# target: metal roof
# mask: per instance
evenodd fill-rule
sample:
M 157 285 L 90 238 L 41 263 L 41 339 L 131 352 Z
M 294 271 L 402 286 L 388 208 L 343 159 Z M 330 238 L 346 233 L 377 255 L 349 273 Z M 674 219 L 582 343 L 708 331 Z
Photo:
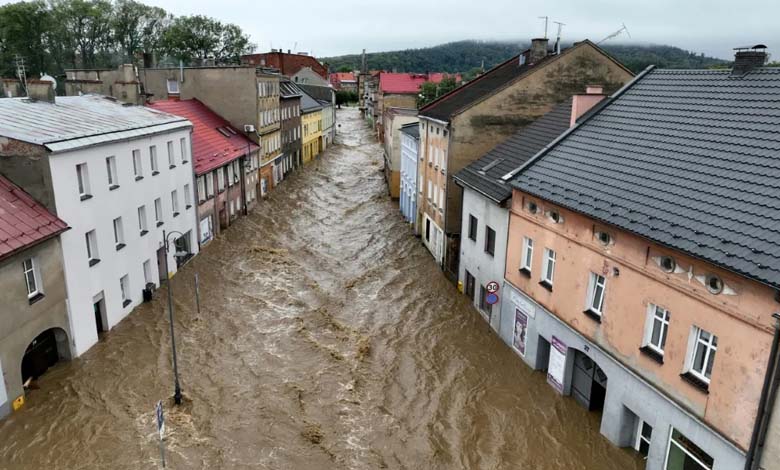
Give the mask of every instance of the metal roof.
M 302 96 L 303 92 L 297 85 L 292 82 L 288 80 L 283 79 L 280 83 L 280 95 L 282 99 L 298 98 Z
M 780 288 L 780 113 L 780 68 L 759 68 L 743 76 L 734 77 L 729 70 L 650 70 L 641 75 L 561 139 L 536 156 L 520 172 L 512 184 L 518 189 L 766 284 Z
M 301 98 L 301 109 L 302 113 L 305 113 L 322 109 L 322 105 L 316 100 L 309 95 L 306 91 L 302 90 L 303 92 Z
M 44 101 L 35 101 L 28 98 L 12 98 L 0 99 L 0 135 L 25 142 L 44 146 L 53 152 L 57 152 L 79 148 L 161 132 L 190 127 L 190 123 L 184 118 L 142 107 L 125 105 L 111 98 L 98 95 L 86 95 L 82 96 L 56 97 L 55 104 Z

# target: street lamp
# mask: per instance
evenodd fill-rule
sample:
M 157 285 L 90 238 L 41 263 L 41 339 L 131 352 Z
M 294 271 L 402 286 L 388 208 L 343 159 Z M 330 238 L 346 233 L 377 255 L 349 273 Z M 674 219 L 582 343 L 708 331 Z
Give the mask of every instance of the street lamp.
M 164 265 L 167 282 L 167 291 L 169 315 L 171 339 L 174 372 L 175 388 L 174 400 L 176 405 L 182 404 L 182 394 L 179 381 L 176 346 L 174 328 L 174 312 L 171 280 L 169 274 L 168 258 L 169 248 L 168 236 L 178 234 L 179 238 L 185 236 L 180 232 L 175 231 L 167 233 L 164 229 L 163 233 L 165 253 Z M 177 252 L 173 256 L 180 256 Z

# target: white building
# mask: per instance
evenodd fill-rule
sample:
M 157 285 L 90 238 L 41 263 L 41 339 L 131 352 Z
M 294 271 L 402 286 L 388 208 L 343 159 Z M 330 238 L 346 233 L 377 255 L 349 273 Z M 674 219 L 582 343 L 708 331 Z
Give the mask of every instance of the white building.
M 551 111 L 498 145 L 482 157 L 458 172 L 454 177 L 456 183 L 463 187 L 462 223 L 460 247 L 459 286 L 495 331 L 500 331 L 501 291 L 495 296 L 496 303 L 491 305 L 487 298 L 487 285 L 493 281 L 503 288 L 504 284 L 505 266 L 512 187 L 501 177 L 522 165 L 569 127 L 571 116 L 571 101 L 554 107 Z
M 405 220 L 411 224 L 417 224 L 417 173 L 419 146 L 419 123 L 415 121 L 401 126 L 401 154 L 400 187 L 399 206 Z
M 177 262 L 183 262 L 198 251 L 190 134 L 192 125 L 186 119 L 141 107 L 123 105 L 110 98 L 89 95 L 76 97 L 57 97 L 55 102 L 35 101 L 25 98 L 0 100 L 0 136 L 10 140 L 0 159 L 0 171 L 45 205 L 71 227 L 61 237 L 73 346 L 76 355 L 83 353 L 98 340 L 98 333 L 112 328 L 142 302 L 142 291 L 149 282 L 157 286 L 166 278 L 163 233 L 171 234 L 168 261 L 170 274 L 177 272 Z

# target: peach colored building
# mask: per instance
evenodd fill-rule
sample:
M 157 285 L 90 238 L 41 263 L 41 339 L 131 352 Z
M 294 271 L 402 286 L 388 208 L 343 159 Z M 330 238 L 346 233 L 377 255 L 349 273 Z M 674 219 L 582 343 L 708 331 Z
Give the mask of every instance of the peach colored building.
M 770 195 L 780 192 L 780 132 L 780 69 L 764 68 L 755 55 L 737 54 L 734 70 L 678 71 L 648 69 L 524 165 L 504 176 L 513 186 L 499 335 L 533 368 L 546 371 L 551 388 L 602 414 L 601 432 L 618 447 L 633 447 L 647 458 L 647 470 L 730 470 L 756 467 L 761 458 L 762 429 L 772 420 L 770 404 L 776 391 L 767 379 L 779 366 L 770 353 L 779 341 L 776 325 L 780 283 L 780 205 Z

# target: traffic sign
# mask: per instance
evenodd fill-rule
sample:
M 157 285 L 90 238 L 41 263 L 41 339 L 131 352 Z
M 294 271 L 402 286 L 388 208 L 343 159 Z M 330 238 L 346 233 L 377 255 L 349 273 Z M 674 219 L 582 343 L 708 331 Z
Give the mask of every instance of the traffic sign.
M 486 301 L 489 305 L 493 305 L 497 303 L 499 299 L 497 294 L 495 293 L 488 293 L 486 296 Z
M 156 408 L 157 427 L 160 439 L 163 439 L 165 430 L 164 415 L 162 405 L 162 401 L 158 401 Z
M 487 292 L 493 294 L 499 291 L 499 286 L 498 282 L 494 281 L 490 281 L 492 282 L 487 283 L 486 288 Z

